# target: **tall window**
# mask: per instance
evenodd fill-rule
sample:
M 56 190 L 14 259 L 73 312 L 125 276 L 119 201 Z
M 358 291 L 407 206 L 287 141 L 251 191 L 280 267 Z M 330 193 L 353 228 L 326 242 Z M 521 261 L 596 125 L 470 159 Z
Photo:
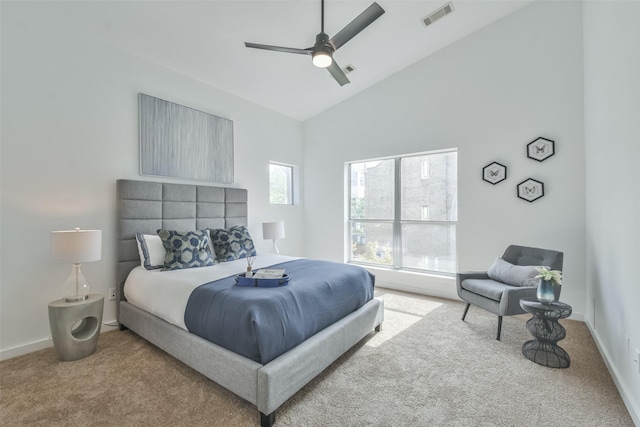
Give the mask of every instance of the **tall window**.
M 270 204 L 278 204 L 293 205 L 293 166 L 286 165 L 270 162 L 269 167 Z
M 457 151 L 440 152 L 401 156 L 371 161 L 349 163 L 350 208 L 349 213 L 351 247 L 350 262 L 376 264 L 401 269 L 456 273 L 457 173 Z

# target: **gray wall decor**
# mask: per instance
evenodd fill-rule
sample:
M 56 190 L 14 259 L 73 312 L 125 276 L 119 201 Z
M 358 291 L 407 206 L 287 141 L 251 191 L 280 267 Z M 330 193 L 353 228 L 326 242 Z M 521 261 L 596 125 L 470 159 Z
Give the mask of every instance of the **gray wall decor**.
M 139 93 L 139 135 L 140 157 L 140 174 L 170 177 L 194 180 L 233 183 L 234 177 L 233 132 L 233 121 L 144 94 Z

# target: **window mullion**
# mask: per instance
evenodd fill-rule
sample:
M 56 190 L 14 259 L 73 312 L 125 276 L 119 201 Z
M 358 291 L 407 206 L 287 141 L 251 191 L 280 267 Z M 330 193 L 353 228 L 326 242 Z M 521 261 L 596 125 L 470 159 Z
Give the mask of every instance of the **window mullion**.
M 401 216 L 401 160 L 399 157 L 395 159 L 394 166 L 394 214 L 393 237 L 393 250 L 394 268 L 401 268 L 402 264 L 402 255 Z

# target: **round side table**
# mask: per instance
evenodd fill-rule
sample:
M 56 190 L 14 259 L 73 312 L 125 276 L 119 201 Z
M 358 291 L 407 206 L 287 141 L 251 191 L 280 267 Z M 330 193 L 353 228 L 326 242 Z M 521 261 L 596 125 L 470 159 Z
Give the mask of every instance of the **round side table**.
M 104 301 L 104 296 L 97 294 L 90 294 L 86 300 L 75 302 L 66 302 L 64 298 L 50 302 L 48 306 L 51 333 L 55 350 L 62 361 L 74 361 L 88 356 L 94 352 L 99 338 L 102 320 Z
M 560 302 L 554 302 L 550 304 L 545 304 L 537 301 L 525 300 L 520 301 L 520 306 L 526 311 L 534 316 L 526 322 L 527 329 L 535 339 L 528 341 L 523 344 L 522 349 L 523 355 L 530 360 L 543 366 L 555 368 L 567 368 L 570 364 L 569 354 L 556 343 L 566 337 L 566 331 L 563 326 L 559 324 L 558 320 L 567 317 L 572 313 L 572 309 L 570 305 Z

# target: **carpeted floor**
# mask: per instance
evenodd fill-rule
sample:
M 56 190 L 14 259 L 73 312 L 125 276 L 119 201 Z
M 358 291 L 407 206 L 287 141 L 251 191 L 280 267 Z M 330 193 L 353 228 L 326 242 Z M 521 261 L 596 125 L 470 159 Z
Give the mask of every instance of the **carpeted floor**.
M 570 354 L 571 366 L 567 369 L 551 369 L 534 364 L 521 355 L 522 342 L 531 339 L 524 326 L 528 315 L 504 318 L 502 341 L 494 340 L 498 318 L 472 306 L 465 322 L 460 320 L 464 305 L 458 302 L 379 289 L 378 294 L 385 299 L 385 320 L 382 333 L 372 333 L 277 410 L 276 426 L 528 426 L 552 425 L 573 426 L 634 426 L 585 325 L 581 322 L 562 320 L 561 324 L 567 329 L 567 338 L 559 343 Z M 89 357 L 75 362 L 59 362 L 52 348 L 0 362 L 0 424 L 10 426 L 33 425 L 60 426 L 258 426 L 259 418 L 255 408 L 130 332 L 113 331 L 101 335 L 96 352 Z

